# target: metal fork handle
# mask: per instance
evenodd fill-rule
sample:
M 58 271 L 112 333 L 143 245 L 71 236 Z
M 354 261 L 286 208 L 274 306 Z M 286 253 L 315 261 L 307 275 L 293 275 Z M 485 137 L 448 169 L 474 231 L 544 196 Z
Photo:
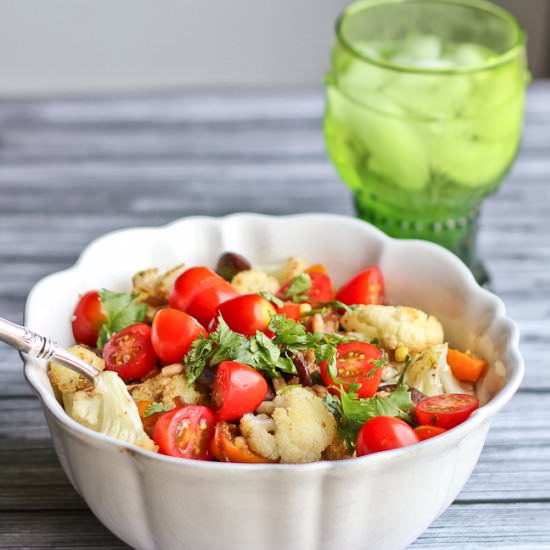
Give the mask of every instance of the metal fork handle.
M 49 339 L 45 337 L 35 333 L 27 328 L 7 320 L 0 317 L 0 341 L 5 343 L 32 357 L 40 359 L 49 360 L 53 359 L 60 364 L 69 368 L 93 381 L 100 371 L 91 365 L 79 359 L 65 350 Z

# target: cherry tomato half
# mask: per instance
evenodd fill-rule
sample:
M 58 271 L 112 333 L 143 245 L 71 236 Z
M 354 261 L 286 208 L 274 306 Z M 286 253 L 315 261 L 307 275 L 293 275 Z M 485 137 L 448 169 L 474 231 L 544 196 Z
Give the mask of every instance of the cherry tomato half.
M 245 414 L 254 411 L 265 398 L 268 388 L 266 380 L 258 371 L 247 365 L 232 361 L 224 361 L 218 366 L 213 384 L 212 395 L 212 406 L 217 412 L 219 420 L 238 420 Z
M 323 302 L 327 302 L 333 300 L 333 286 L 330 278 L 327 274 L 316 271 L 314 272 L 309 272 L 308 274 L 311 280 L 311 287 L 302 294 L 308 297 L 306 301 L 310 303 Z M 292 282 L 291 278 L 278 291 L 277 296 L 281 299 L 285 299 L 285 296 Z
M 103 351 L 103 357 L 105 361 L 105 369 L 114 371 L 126 382 L 136 380 L 143 377 L 155 368 L 157 360 L 151 341 L 151 330 L 149 326 L 143 323 L 138 323 L 129 326 L 114 334 L 106 344 Z
M 272 316 L 276 313 L 275 309 L 269 301 L 257 294 L 246 294 L 231 299 L 221 304 L 218 310 L 229 327 L 234 331 L 247 336 L 254 336 L 257 331 L 265 332 L 268 326 Z
M 81 297 L 74 311 L 72 322 L 72 330 L 74 338 L 77 343 L 83 344 L 92 347 L 96 346 L 99 333 L 101 327 L 106 320 L 106 316 L 102 309 L 99 293 L 96 291 L 89 291 Z
M 167 364 L 181 362 L 183 358 L 195 340 L 200 336 L 206 336 L 207 332 L 196 319 L 184 312 L 173 308 L 166 308 L 158 311 L 154 318 L 152 326 L 152 344 L 155 351 L 161 362 Z
M 374 266 L 366 269 L 360 272 L 342 286 L 336 295 L 336 300 L 340 301 L 348 305 L 361 304 L 383 304 L 385 297 L 384 281 L 382 273 L 378 267 Z
M 434 426 L 449 429 L 458 425 L 467 420 L 473 411 L 479 408 L 479 402 L 476 397 L 468 394 L 450 393 L 429 397 L 420 401 L 416 406 L 415 412 L 417 421 L 420 425 Z
M 184 311 L 198 320 L 203 326 L 207 326 L 215 315 L 220 304 L 239 295 L 237 291 L 230 284 L 217 274 L 205 267 L 194 267 L 187 270 L 176 279 L 170 295 L 169 302 L 171 307 Z
M 420 441 L 428 439 L 441 434 L 447 431 L 446 429 L 435 426 L 431 426 L 423 425 L 415 428 L 414 430 Z
M 214 431 L 216 420 L 215 414 L 210 408 L 200 405 L 183 406 L 162 414 L 153 427 L 153 440 L 158 445 L 160 453 L 175 457 L 202 460 L 208 460 L 210 456 L 210 446 Z
M 223 421 L 219 421 L 216 426 L 214 435 L 210 447 L 211 455 L 218 460 L 222 462 L 245 463 L 272 463 L 272 461 L 257 454 L 250 450 L 243 436 L 237 436 L 237 426 Z
M 382 369 L 374 365 L 371 361 L 380 359 L 382 355 L 380 350 L 372 344 L 361 342 L 351 342 L 338 345 L 336 358 L 337 378 L 341 381 L 345 391 L 347 392 L 350 384 L 361 384 L 360 388 L 356 390 L 359 397 L 363 398 L 373 396 L 376 392 L 382 376 Z M 339 389 L 333 386 L 339 386 L 339 382 L 333 380 L 329 371 L 327 362 L 323 361 L 320 365 L 320 371 L 323 382 L 329 389 L 332 394 L 339 395 Z
M 418 437 L 414 430 L 404 421 L 398 418 L 389 416 L 377 416 L 367 421 L 362 427 L 359 432 L 356 445 L 357 456 L 362 456 L 368 454 L 394 449 L 410 445 L 418 442 Z

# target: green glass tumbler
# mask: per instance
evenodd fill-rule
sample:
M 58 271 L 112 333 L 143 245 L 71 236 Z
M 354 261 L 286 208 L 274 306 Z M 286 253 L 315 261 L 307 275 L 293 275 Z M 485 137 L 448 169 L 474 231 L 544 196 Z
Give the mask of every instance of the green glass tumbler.
M 476 254 L 477 225 L 481 200 L 496 189 L 508 172 L 517 153 L 523 120 L 525 89 L 528 79 L 525 54 L 525 36 L 515 19 L 505 11 L 484 0 L 363 0 L 350 5 L 338 19 L 330 69 L 326 79 L 326 104 L 324 131 L 328 153 L 341 178 L 352 190 L 358 215 L 394 237 L 426 239 L 441 244 L 459 256 L 470 268 L 480 284 L 487 282 L 487 274 Z

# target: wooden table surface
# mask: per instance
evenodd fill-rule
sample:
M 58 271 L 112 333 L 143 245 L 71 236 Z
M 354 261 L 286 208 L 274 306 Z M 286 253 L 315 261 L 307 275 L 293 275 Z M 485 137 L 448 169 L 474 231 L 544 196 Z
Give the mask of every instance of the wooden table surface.
M 221 215 L 237 211 L 255 211 L 273 214 L 317 211 L 353 214 L 349 191 L 338 179 L 325 154 L 321 130 L 323 99 L 321 90 L 229 91 L 210 90 L 157 95 L 45 100 L 4 100 L 0 102 L 0 315 L 21 322 L 25 298 L 33 284 L 45 275 L 71 265 L 87 242 L 108 231 L 129 226 L 162 224 L 189 214 Z M 493 289 L 505 301 L 510 315 L 519 323 L 527 373 L 519 393 L 496 418 L 477 468 L 459 498 L 410 548 L 451 549 L 507 548 L 550 549 L 550 84 L 538 81 L 529 90 L 523 146 L 512 172 L 500 191 L 486 202 L 482 215 L 481 252 L 493 277 Z M 56 459 L 40 406 L 24 380 L 18 354 L 0 344 L 0 548 L 126 548 L 97 521 L 68 482 Z

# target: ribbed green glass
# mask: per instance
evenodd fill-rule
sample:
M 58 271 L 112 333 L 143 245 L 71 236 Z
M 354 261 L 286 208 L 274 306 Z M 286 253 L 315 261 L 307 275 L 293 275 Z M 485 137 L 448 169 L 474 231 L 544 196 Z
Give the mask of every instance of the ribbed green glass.
M 487 276 L 477 258 L 475 247 L 479 203 L 500 184 L 510 167 L 517 152 L 523 119 L 525 87 L 528 80 L 525 59 L 525 37 L 514 18 L 502 9 L 482 0 L 365 0 L 350 5 L 338 20 L 330 70 L 326 79 L 326 106 L 324 129 L 329 155 L 342 179 L 352 189 L 358 215 L 395 237 L 427 239 L 439 243 L 455 253 L 472 269 L 479 282 L 486 282 Z

